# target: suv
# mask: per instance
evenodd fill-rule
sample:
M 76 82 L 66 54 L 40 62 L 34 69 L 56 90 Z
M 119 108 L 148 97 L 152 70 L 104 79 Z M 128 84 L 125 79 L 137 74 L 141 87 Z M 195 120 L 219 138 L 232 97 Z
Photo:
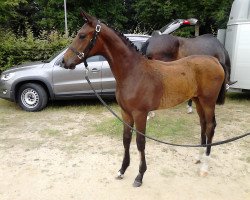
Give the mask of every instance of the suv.
M 76 69 L 72 70 L 68 70 L 61 67 L 62 58 L 67 49 L 65 49 L 60 52 L 46 61 L 20 65 L 7 70 L 1 74 L 0 85 L 0 98 L 6 99 L 12 101 L 17 102 L 21 108 L 27 111 L 39 111 L 46 107 L 48 100 L 70 99 L 77 98 L 93 98 L 95 96 L 84 77 L 85 68 L 83 63 L 76 66 Z M 87 59 L 90 71 L 89 72 L 89 77 L 96 91 L 103 97 L 114 97 L 115 93 L 115 80 L 111 71 L 108 63 L 103 56 L 94 56 Z M 140 50 L 142 44 L 151 36 L 145 35 L 125 34 Z

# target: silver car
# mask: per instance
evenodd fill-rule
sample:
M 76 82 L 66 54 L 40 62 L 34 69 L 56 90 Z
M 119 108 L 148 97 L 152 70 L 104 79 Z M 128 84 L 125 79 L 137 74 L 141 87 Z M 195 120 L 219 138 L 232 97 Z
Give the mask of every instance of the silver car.
M 39 111 L 46 107 L 48 100 L 70 99 L 77 98 L 95 98 L 94 94 L 84 77 L 85 72 L 83 63 L 76 66 L 76 70 L 67 70 L 61 67 L 61 62 L 66 49 L 46 61 L 20 65 L 2 72 L 0 82 L 0 98 L 6 99 L 18 103 L 23 110 L 30 111 Z M 115 93 L 115 81 L 108 63 L 103 56 L 94 56 L 87 59 L 90 71 L 89 74 L 89 78 L 97 92 L 104 97 L 113 97 Z M 146 35 L 126 34 L 127 37 L 140 49 L 142 44 L 150 37 Z

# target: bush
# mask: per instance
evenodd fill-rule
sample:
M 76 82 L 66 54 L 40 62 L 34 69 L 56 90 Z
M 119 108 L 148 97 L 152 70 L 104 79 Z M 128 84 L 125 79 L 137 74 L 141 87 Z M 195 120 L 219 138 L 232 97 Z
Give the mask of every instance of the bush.
M 42 60 L 46 60 L 56 52 L 66 47 L 70 43 L 71 39 L 66 38 L 55 31 L 50 33 L 46 32 L 42 32 L 38 38 L 35 38 L 31 30 L 29 30 L 26 37 L 17 37 L 16 35 L 9 31 L 4 30 L 0 30 L 0 72 L 1 72 L 13 66 L 18 65 L 25 62 Z

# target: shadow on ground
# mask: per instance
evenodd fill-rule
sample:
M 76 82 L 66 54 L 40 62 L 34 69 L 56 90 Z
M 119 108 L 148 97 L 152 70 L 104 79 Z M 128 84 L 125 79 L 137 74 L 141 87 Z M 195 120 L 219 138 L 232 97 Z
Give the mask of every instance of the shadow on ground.
M 79 99 L 77 100 L 64 100 L 50 101 L 48 104 L 48 108 L 52 108 L 50 107 L 56 108 L 60 108 L 72 106 L 74 107 L 74 106 L 78 107 L 79 106 L 102 106 L 102 103 L 97 99 Z M 117 103 L 115 99 L 104 99 L 105 102 L 109 105 L 115 104 Z

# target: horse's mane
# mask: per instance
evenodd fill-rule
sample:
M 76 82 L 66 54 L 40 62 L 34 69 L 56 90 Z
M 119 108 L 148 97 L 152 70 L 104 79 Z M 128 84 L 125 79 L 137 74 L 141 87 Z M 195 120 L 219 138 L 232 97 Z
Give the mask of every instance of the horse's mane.
M 138 52 L 140 52 L 136 45 L 130 40 L 129 39 L 129 38 L 125 36 L 125 35 L 115 28 L 112 27 L 106 23 L 102 21 L 103 25 L 104 24 L 116 33 L 116 35 L 118 35 L 124 43 L 126 46 L 131 47 L 137 51 Z

